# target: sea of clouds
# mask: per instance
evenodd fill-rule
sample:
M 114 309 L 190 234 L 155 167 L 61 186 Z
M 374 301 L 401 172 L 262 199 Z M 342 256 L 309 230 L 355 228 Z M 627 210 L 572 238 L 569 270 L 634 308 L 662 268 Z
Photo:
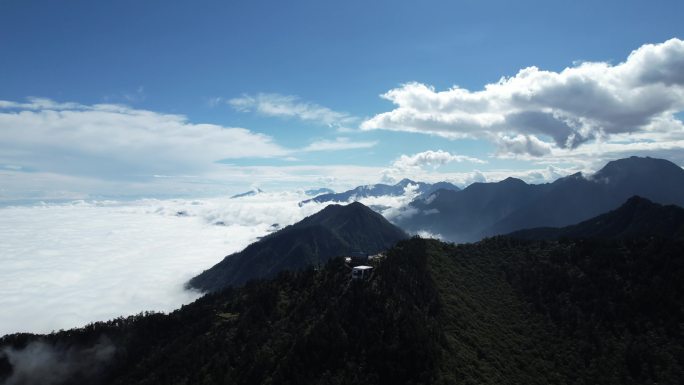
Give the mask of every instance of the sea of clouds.
M 169 312 L 198 298 L 202 293 L 185 290 L 183 285 L 190 278 L 270 232 L 296 222 L 320 210 L 327 204 L 313 203 L 298 205 L 306 196 L 302 193 L 280 192 L 259 194 L 237 199 L 228 198 L 155 200 L 151 199 L 128 202 L 108 201 L 78 201 L 56 204 L 46 204 L 0 207 L 0 335 L 18 332 L 46 333 L 56 330 L 82 326 L 90 322 L 107 320 L 148 310 Z M 363 203 L 373 206 L 389 219 L 403 214 L 405 205 L 416 195 L 412 189 L 407 189 L 405 196 L 362 199 Z

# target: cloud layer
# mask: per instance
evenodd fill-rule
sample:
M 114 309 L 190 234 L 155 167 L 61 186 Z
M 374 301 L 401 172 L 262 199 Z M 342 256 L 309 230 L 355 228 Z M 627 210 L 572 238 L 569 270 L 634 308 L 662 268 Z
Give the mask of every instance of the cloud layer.
M 312 202 L 299 206 L 299 202 L 310 197 L 302 193 L 263 193 L 236 199 L 168 200 L 142 200 L 130 202 L 103 201 L 95 202 L 77 201 L 65 204 L 49 204 L 0 208 L 0 262 L 3 266 L 0 273 L 0 335 L 18 332 L 46 333 L 54 330 L 70 328 L 148 310 L 171 311 L 197 298 L 200 293 L 184 290 L 183 285 L 188 279 L 218 262 L 226 255 L 240 250 L 264 235 L 314 214 L 329 204 Z M 416 194 L 411 185 L 404 196 L 368 198 L 362 201 L 391 219 L 405 214 L 405 207 Z
M 457 86 L 442 92 L 422 83 L 409 83 L 387 92 L 381 96 L 397 105 L 394 110 L 379 114 L 363 122 L 360 127 L 365 130 L 380 129 L 426 133 L 453 139 L 471 137 L 488 139 L 499 145 L 500 153 L 525 154 L 540 156 L 550 154 L 553 149 L 573 149 L 591 140 L 606 140 L 622 134 L 646 133 L 651 138 L 665 139 L 673 134 L 681 138 L 684 127 L 673 115 L 684 109 L 684 40 L 672 39 L 663 43 L 645 45 L 632 52 L 624 62 L 614 65 L 603 62 L 585 62 L 559 72 L 545 71 L 535 67 L 522 68 L 516 75 L 485 86 L 482 91 L 470 91 Z
M 0 309 L 0 335 L 16 332 L 45 332 L 84 325 L 89 322 L 137 313 L 144 310 L 170 311 L 198 297 L 198 293 L 185 291 L 182 286 L 188 279 L 221 260 L 224 256 L 241 249 L 274 229 L 273 225 L 284 226 L 295 222 L 321 209 L 323 205 L 296 205 L 305 195 L 285 193 L 273 194 L 265 193 L 243 199 L 173 200 L 145 200 L 125 203 L 117 202 L 76 202 L 68 204 L 0 208 Z

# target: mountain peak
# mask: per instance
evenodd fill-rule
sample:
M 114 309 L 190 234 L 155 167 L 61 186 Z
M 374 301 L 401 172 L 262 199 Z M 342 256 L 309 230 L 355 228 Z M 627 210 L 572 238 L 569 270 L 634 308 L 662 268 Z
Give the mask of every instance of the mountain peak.
M 518 178 L 512 177 L 508 177 L 498 183 L 505 184 L 509 184 L 511 185 L 516 184 L 526 184 L 524 185 L 528 184 L 522 180 Z
M 251 279 L 272 277 L 284 270 L 298 270 L 312 265 L 321 264 L 334 257 L 345 255 L 361 250 L 371 254 L 386 250 L 400 240 L 408 237 L 404 231 L 393 225 L 380 215 L 361 203 L 354 202 L 347 205 L 330 205 L 318 212 L 296 223 L 271 234 L 252 244 L 240 252 L 228 256 L 216 265 L 195 277 L 189 282 L 189 286 L 206 291 L 215 291 L 230 286 L 240 285 Z
M 631 197 L 620 207 L 626 207 L 647 206 L 660 206 L 647 199 L 637 195 L 635 195 Z
M 648 157 L 644 157 L 630 156 L 632 157 L 610 161 L 601 169 L 593 175 L 593 179 L 611 182 L 618 180 L 640 176 L 653 176 L 675 174 L 684 174 L 684 170 L 680 167 L 668 160 Z
M 405 186 L 410 184 L 414 184 L 418 183 L 410 179 L 406 178 L 405 178 L 401 180 L 395 185 L 398 186 Z

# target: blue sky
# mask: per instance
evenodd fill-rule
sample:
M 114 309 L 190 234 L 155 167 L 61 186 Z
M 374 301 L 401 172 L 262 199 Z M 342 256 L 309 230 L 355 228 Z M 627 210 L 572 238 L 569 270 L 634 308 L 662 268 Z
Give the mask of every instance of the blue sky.
M 684 166 L 681 112 L 684 107 L 684 42 L 682 1 L 574 1 L 353 1 L 316 1 L 285 2 L 165 1 L 0 1 L 0 143 L 0 199 L 216 194 L 240 191 L 255 185 L 270 189 L 323 186 L 339 189 L 365 183 L 395 180 L 404 176 L 427 180 L 450 180 L 463 185 L 476 180 L 495 180 L 510 174 L 538 183 L 575 171 L 594 169 L 607 160 L 634 154 L 665 157 Z M 496 88 L 503 76 L 511 81 Z M 534 66 L 538 71 L 520 72 Z

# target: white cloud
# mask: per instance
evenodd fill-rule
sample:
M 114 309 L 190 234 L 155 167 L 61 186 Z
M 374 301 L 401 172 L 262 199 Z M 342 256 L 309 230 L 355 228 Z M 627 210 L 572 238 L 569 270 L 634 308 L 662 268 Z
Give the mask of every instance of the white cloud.
M 485 161 L 477 158 L 461 155 L 454 154 L 441 150 L 430 150 L 410 155 L 403 154 L 393 162 L 391 166 L 383 170 L 381 180 L 386 183 L 395 183 L 404 178 L 423 181 L 444 181 L 448 174 L 433 172 L 442 166 L 454 162 L 458 163 L 465 162 L 481 164 L 488 163 Z
M 441 150 L 434 151 L 430 150 L 410 155 L 401 155 L 398 159 L 394 161 L 393 166 L 400 169 L 407 169 L 415 167 L 428 167 L 437 168 L 443 165 L 454 162 L 460 163 L 463 162 L 477 163 L 482 164 L 487 162 L 480 159 L 462 155 L 457 155 Z
M 496 138 L 496 142 L 498 145 L 498 152 L 504 156 L 509 154 L 518 155 L 523 155 L 528 154 L 535 157 L 546 155 L 551 153 L 552 145 L 542 141 L 533 135 L 524 135 L 520 134 L 512 136 L 502 135 L 501 134 Z
M 255 112 L 262 115 L 284 118 L 294 118 L 306 121 L 321 123 L 329 126 L 342 128 L 356 121 L 356 118 L 346 113 L 335 111 L 331 109 L 314 103 L 303 101 L 298 96 L 276 94 L 272 93 L 260 93 L 256 95 L 246 95 L 228 100 L 228 104 L 239 111 L 246 112 Z
M 334 151 L 354 149 L 361 149 L 374 147 L 378 143 L 375 141 L 363 141 L 355 142 L 348 139 L 350 138 L 339 137 L 334 140 L 321 140 L 313 142 L 301 150 L 306 152 L 323 151 Z
M 488 181 L 486 175 L 479 170 L 475 170 L 466 174 L 461 178 L 457 178 L 460 179 L 460 185 L 464 187 L 469 185 L 473 183 L 483 183 Z
M 105 201 L 79 201 L 63 204 L 48 204 L 0 208 L 0 259 L 3 267 L 0 274 L 0 335 L 17 332 L 41 333 L 81 326 L 93 321 L 106 320 L 147 310 L 169 312 L 197 298 L 199 293 L 184 290 L 183 285 L 188 279 L 218 262 L 226 255 L 240 250 L 263 235 L 296 222 L 324 208 L 328 203 L 311 202 L 300 207 L 297 203 L 309 197 L 302 193 L 262 193 L 237 199 L 223 198 L 184 200 L 141 200 L 129 202 Z M 390 219 L 412 214 L 406 205 L 417 195 L 414 187 L 408 187 L 403 196 L 363 198 L 362 203 L 373 207 Z
M 379 114 L 363 122 L 360 127 L 365 130 L 380 129 L 426 133 L 453 139 L 467 137 L 486 138 L 500 145 L 500 153 L 525 153 L 536 156 L 547 156 L 551 149 L 572 149 L 592 140 L 608 140 L 620 134 L 648 134 L 651 140 L 662 140 L 668 135 L 684 136 L 684 126 L 681 121 L 674 119 L 674 114 L 684 108 L 684 42 L 675 38 L 660 44 L 644 45 L 631 53 L 625 62 L 615 65 L 602 62 L 586 62 L 567 68 L 560 72 L 546 71 L 531 67 L 520 70 L 516 75 L 485 86 L 482 91 L 470 91 L 456 86 L 446 91 L 437 91 L 432 87 L 418 83 L 409 83 L 385 93 L 381 96 L 397 105 L 394 110 Z
M 208 170 L 216 160 L 250 157 L 277 157 L 286 155 L 290 151 L 275 143 L 271 137 L 241 128 L 226 127 L 210 124 L 193 124 L 182 116 L 135 109 L 124 106 L 107 104 L 87 106 L 74 103 L 58 103 L 44 99 L 31 99 L 28 103 L 4 102 L 0 105 L 0 163 L 15 164 L 43 171 L 75 175 L 94 175 L 125 179 L 143 175 L 189 173 Z
M 438 233 L 432 233 L 428 231 L 424 230 L 420 230 L 415 234 L 424 239 L 433 239 L 442 240 L 444 239 L 442 235 Z
M 23 199 L 78 199 L 93 196 L 122 197 L 157 196 L 161 193 L 177 196 L 203 196 L 238 192 L 256 182 L 278 183 L 285 182 L 285 189 L 295 180 L 308 185 L 326 177 L 339 178 L 346 184 L 356 166 L 307 167 L 312 173 L 306 174 L 303 167 L 275 166 L 258 169 L 228 164 L 246 158 L 268 158 L 278 161 L 297 161 L 299 154 L 317 151 L 332 151 L 370 148 L 378 144 L 374 141 L 354 141 L 344 137 L 316 140 L 300 148 L 282 147 L 272 137 L 241 128 L 193 123 L 183 116 L 131 108 L 123 105 L 109 104 L 86 105 L 77 103 L 62 103 L 40 98 L 30 98 L 26 102 L 0 101 L 0 169 L 4 183 L 0 184 L 0 201 Z M 260 175 L 266 175 L 267 179 L 258 179 Z
M 241 249 L 273 229 L 272 225 L 287 226 L 323 208 L 324 204 L 297 206 L 304 195 L 287 193 L 265 193 L 240 199 L 168 200 L 148 200 L 129 202 L 77 202 L 59 205 L 44 205 L 0 208 L 0 260 L 3 266 L 0 273 L 0 335 L 15 332 L 44 332 L 83 325 L 91 321 L 105 320 L 146 310 L 170 311 L 197 298 L 199 294 L 183 290 L 183 284 L 191 277 L 221 260 L 224 256 Z

